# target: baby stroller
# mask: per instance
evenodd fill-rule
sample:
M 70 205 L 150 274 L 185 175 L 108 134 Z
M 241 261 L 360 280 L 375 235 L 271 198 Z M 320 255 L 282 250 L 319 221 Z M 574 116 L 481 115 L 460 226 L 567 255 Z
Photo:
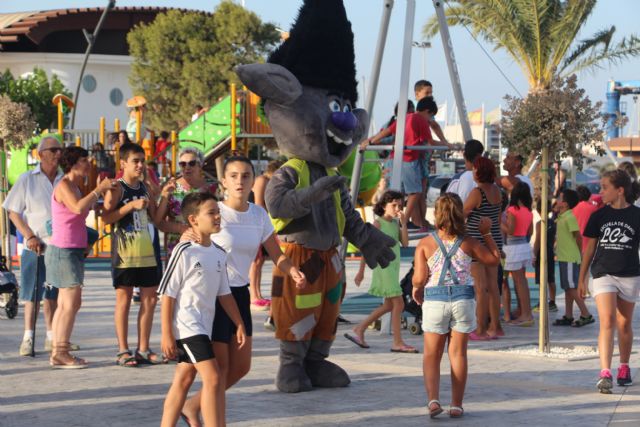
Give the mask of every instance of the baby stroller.
M 6 258 L 2 255 L 0 258 L 0 310 L 4 309 L 7 318 L 12 319 L 18 314 L 18 293 L 17 289 L 18 285 L 15 275 L 7 269 Z
M 414 272 L 413 263 L 411 268 L 401 281 L 400 284 L 405 305 L 404 308 L 404 312 L 410 314 L 415 319 L 410 324 L 407 317 L 403 317 L 403 325 L 409 330 L 412 335 L 420 335 L 423 333 L 421 325 L 422 319 L 422 307 L 414 301 L 412 294 L 413 288 L 412 283 L 412 279 Z

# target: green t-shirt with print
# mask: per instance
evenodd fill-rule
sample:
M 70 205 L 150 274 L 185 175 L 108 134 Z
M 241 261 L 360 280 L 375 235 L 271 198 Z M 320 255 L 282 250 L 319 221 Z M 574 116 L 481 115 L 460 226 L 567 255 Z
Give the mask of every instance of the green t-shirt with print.
M 567 210 L 559 215 L 556 222 L 557 227 L 556 242 L 556 252 L 557 260 L 562 262 L 581 263 L 581 255 L 580 250 L 576 243 L 574 232 L 579 232 L 579 226 L 576 218 L 571 210 Z

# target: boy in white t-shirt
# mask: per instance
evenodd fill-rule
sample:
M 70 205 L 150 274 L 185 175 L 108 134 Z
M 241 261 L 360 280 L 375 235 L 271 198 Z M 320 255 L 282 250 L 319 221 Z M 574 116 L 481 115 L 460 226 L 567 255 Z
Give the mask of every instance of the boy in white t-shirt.
M 182 203 L 182 214 L 198 237 L 198 243 L 182 242 L 174 248 L 158 290 L 163 299 L 161 312 L 162 326 L 162 351 L 170 359 L 177 359 L 178 363 L 173 381 L 165 400 L 161 426 L 175 426 L 179 417 L 189 389 L 197 372 L 202 378 L 201 408 L 205 425 L 224 425 L 225 407 L 224 389 L 220 386 L 219 367 L 215 359 L 211 337 L 217 299 L 222 307 L 237 327 L 236 338 L 241 349 L 246 339 L 245 327 L 229 287 L 226 266 L 227 254 L 222 248 L 211 241 L 210 235 L 220 231 L 220 211 L 215 197 L 209 193 L 193 193 L 186 196 Z

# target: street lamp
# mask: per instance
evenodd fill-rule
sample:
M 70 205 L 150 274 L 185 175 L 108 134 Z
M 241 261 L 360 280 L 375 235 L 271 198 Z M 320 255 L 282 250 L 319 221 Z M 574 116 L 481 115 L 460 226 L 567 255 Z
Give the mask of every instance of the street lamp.
M 426 78 L 426 50 L 427 48 L 431 48 L 431 43 L 429 42 L 421 42 L 413 41 L 411 46 L 422 49 L 422 78 Z

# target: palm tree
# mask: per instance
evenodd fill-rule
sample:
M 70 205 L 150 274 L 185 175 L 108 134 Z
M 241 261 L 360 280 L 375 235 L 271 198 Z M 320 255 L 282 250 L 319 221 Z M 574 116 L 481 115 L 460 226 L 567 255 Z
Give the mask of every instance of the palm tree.
M 465 25 L 475 37 L 479 36 L 499 50 L 504 50 L 522 69 L 528 80 L 530 90 L 534 91 L 548 88 L 554 77 L 565 77 L 577 72 L 601 67 L 603 63 L 614 63 L 640 54 L 640 39 L 635 35 L 626 36 L 616 44 L 612 44 L 614 34 L 616 30 L 615 25 L 598 32 L 588 39 L 576 41 L 579 32 L 594 9 L 597 0 L 444 0 L 447 5 L 445 12 L 449 26 Z M 438 31 L 438 18 L 434 15 L 428 20 L 423 29 L 423 34 L 427 39 L 436 35 Z

